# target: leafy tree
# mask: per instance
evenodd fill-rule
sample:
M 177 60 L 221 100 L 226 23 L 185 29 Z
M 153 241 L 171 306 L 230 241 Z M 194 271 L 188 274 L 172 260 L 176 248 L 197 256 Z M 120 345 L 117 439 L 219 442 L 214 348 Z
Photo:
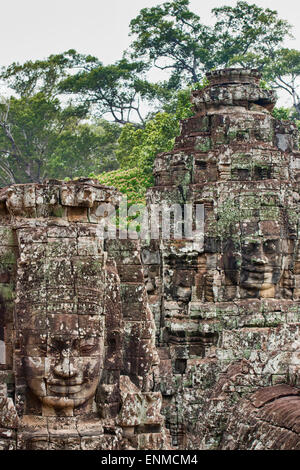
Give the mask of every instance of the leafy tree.
M 144 118 L 142 115 L 140 106 L 142 97 L 154 98 L 157 87 L 152 86 L 143 79 L 143 72 L 149 67 L 142 62 L 130 62 L 124 58 L 112 65 L 105 66 L 99 62 L 92 70 L 85 71 L 81 71 L 74 75 L 68 77 L 60 83 L 60 91 L 63 93 L 76 94 L 80 102 L 84 102 L 93 105 L 94 112 L 99 116 L 111 115 L 113 119 L 116 123 L 125 124 L 129 122 L 144 123 Z
M 192 116 L 190 97 L 190 88 L 176 93 L 164 107 L 162 112 L 156 114 L 146 122 L 144 128 L 137 129 L 129 123 L 123 127 L 119 140 L 119 147 L 116 152 L 121 168 L 132 168 L 138 166 L 143 169 L 146 174 L 152 174 L 153 163 L 155 156 L 159 153 L 168 151 L 172 149 L 174 144 L 175 138 L 180 132 L 180 120 Z
M 116 187 L 118 190 L 127 196 L 128 204 L 145 204 L 145 198 L 146 190 L 153 185 L 153 180 L 152 175 L 146 173 L 143 168 L 137 167 L 126 169 L 120 169 L 113 171 L 104 173 L 97 176 L 93 175 L 103 184 Z
M 187 83 L 194 83 L 199 82 L 205 73 L 215 67 L 228 66 L 232 61 L 234 57 L 241 57 L 245 54 L 250 53 L 258 54 L 265 57 L 270 56 L 276 48 L 280 47 L 285 37 L 289 34 L 290 26 L 286 21 L 278 19 L 277 12 L 269 9 L 264 9 L 244 1 L 238 1 L 235 7 L 226 6 L 213 9 L 212 13 L 216 16 L 216 23 L 212 28 L 201 24 L 199 16 L 189 10 L 189 0 L 173 0 L 155 7 L 142 9 L 139 15 L 130 22 L 131 31 L 136 37 L 132 44 L 132 58 L 141 58 L 158 68 L 171 71 L 169 86 L 176 88 L 180 87 L 183 81 Z
M 7 176 L 9 175 L 10 182 L 15 183 L 32 181 L 36 182 L 40 181 L 43 164 L 51 138 L 55 135 L 54 128 L 58 129 L 60 125 L 62 130 L 65 125 L 66 121 L 62 119 L 57 120 L 59 109 L 59 104 L 57 100 L 48 100 L 44 94 L 40 93 L 28 99 L 23 98 L 19 99 L 12 97 L 6 102 L 1 104 L 0 131 L 1 173 Z
M 111 65 L 104 66 L 100 60 L 90 55 L 82 55 L 72 49 L 61 54 L 51 55 L 45 60 L 29 61 L 21 65 L 16 62 L 1 70 L 0 77 L 5 84 L 18 95 L 22 97 L 28 97 L 42 91 L 48 98 L 59 97 L 62 104 L 71 101 L 76 102 L 92 111 L 94 116 L 100 117 L 105 116 L 117 123 L 124 124 L 130 122 L 140 125 L 144 122 L 146 112 L 142 112 L 142 101 L 151 101 L 165 97 L 165 88 L 158 84 L 149 83 L 145 78 L 145 73 L 150 66 L 140 61 L 133 62 L 124 58 Z
M 157 153 L 169 150 L 171 150 L 174 142 L 174 137 L 179 133 L 179 126 L 178 121 L 175 116 L 167 113 L 158 113 L 154 118 L 148 121 L 143 129 L 137 129 L 131 124 L 127 124 L 123 129 L 119 141 L 119 147 L 117 151 L 117 157 L 120 163 L 121 167 L 125 169 L 132 168 L 138 165 L 143 168 L 146 172 L 151 173 L 154 159 Z
M 71 178 L 95 174 L 106 171 L 111 171 L 118 168 L 119 164 L 116 158 L 117 141 L 121 131 L 119 126 L 101 120 L 98 124 L 78 124 L 65 130 L 62 134 L 57 136 L 52 149 L 49 150 L 51 154 L 45 169 L 47 177 L 59 178 L 63 178 L 67 177 Z
M 291 120 L 292 118 L 292 112 L 290 108 L 278 107 L 280 108 L 275 107 L 272 112 L 272 116 L 279 120 Z
M 186 89 L 169 96 L 170 100 L 165 105 L 162 112 L 158 113 L 148 120 L 144 128 L 137 129 L 133 125 L 128 124 L 123 127 L 119 140 L 119 146 L 116 152 L 121 165 L 120 169 L 95 176 L 104 184 L 115 186 L 122 192 L 127 195 L 129 205 L 134 204 L 145 204 L 145 198 L 146 190 L 154 184 L 152 171 L 153 163 L 155 156 L 160 152 L 164 152 L 172 149 L 174 144 L 175 137 L 178 135 L 180 130 L 179 121 L 192 115 L 190 96 L 190 89 Z M 196 86 L 205 86 L 205 83 Z
M 112 158 L 113 146 L 119 134 L 119 129 L 108 129 L 108 124 L 99 124 L 98 128 L 89 127 L 89 125 L 80 123 L 87 111 L 81 107 L 76 108 L 68 106 L 62 110 L 58 98 L 48 98 L 44 93 L 40 92 L 33 96 L 18 98 L 12 97 L 0 104 L 0 184 L 32 182 L 40 182 L 47 177 L 54 177 L 58 178 L 83 176 L 92 171 L 101 171 L 114 168 L 118 165 L 116 159 Z
M 90 130 L 97 139 L 97 154 L 98 167 L 93 169 L 93 172 L 97 172 L 110 171 L 115 170 L 119 168 L 119 163 L 116 157 L 116 152 L 119 146 L 118 142 L 122 129 L 120 125 L 116 123 L 111 123 L 103 119 L 95 119 L 89 126 Z
M 205 71 L 211 68 L 214 64 L 211 60 L 211 49 L 214 45 L 214 40 L 210 28 L 201 24 L 199 16 L 188 10 L 189 0 L 174 0 L 152 8 L 145 8 L 141 10 L 139 15 L 130 22 L 131 34 L 136 34 L 136 39 L 132 42 L 133 57 L 141 57 L 147 62 L 152 64 L 159 69 L 171 71 L 171 83 L 172 87 L 180 88 L 183 76 L 189 82 L 198 82 Z
M 218 8 L 214 8 L 212 11 L 216 18 L 216 22 L 213 29 L 213 33 L 217 39 L 216 43 L 215 60 L 217 66 L 227 66 L 234 62 L 237 62 L 236 58 L 242 59 L 245 54 L 255 54 L 265 58 L 272 57 L 274 52 L 280 48 L 284 39 L 291 36 L 291 25 L 286 21 L 278 18 L 278 12 L 268 8 L 264 9 L 254 4 L 250 4 L 245 1 L 238 1 L 235 7 L 225 6 Z
M 120 128 L 117 124 L 111 124 L 104 120 L 84 121 L 88 116 L 88 104 L 84 102 L 76 104 L 62 96 L 59 86 L 60 82 L 76 69 L 88 71 L 99 65 L 99 61 L 95 57 L 80 55 L 73 49 L 62 54 L 51 55 L 48 59 L 34 62 L 29 61 L 22 65 L 15 63 L 6 68 L 2 69 L 1 77 L 14 93 L 20 97 L 13 96 L 8 99 L 3 98 L 0 107 L 0 184 L 27 182 L 32 181 L 38 182 L 47 177 L 62 178 L 66 177 L 85 176 L 92 172 L 98 172 L 117 169 L 119 165 L 115 155 Z
M 114 64 L 105 66 L 98 58 L 88 55 L 81 55 L 72 49 L 36 62 L 29 61 L 22 65 L 15 63 L 1 71 L 0 77 L 18 97 L 3 100 L 0 106 L 0 184 L 7 182 L 40 181 L 46 177 L 72 177 L 116 169 L 120 163 L 123 170 L 139 167 L 146 176 L 151 174 L 154 157 L 157 153 L 170 150 L 179 131 L 179 119 L 190 116 L 189 89 L 178 91 L 184 82 L 197 87 L 203 86 L 201 80 L 206 72 L 214 67 L 229 66 L 235 64 L 258 67 L 263 71 L 265 80 L 275 87 L 282 87 L 292 96 L 295 108 L 299 105 L 298 85 L 300 52 L 282 48 L 282 42 L 291 29 L 287 22 L 279 19 L 276 12 L 240 1 L 233 7 L 226 6 L 213 9 L 216 20 L 214 26 L 202 25 L 199 17 L 189 9 L 189 0 L 171 0 L 155 7 L 142 9 L 139 15 L 131 21 L 131 33 L 136 35 L 130 52 Z M 153 84 L 146 80 L 147 72 L 153 66 L 171 71 L 168 82 Z M 159 103 L 156 114 L 152 113 L 144 106 L 145 102 L 152 105 Z M 94 118 L 93 122 L 86 121 L 89 111 Z M 104 121 L 104 116 L 111 118 L 115 123 Z
M 256 68 L 263 73 L 264 80 L 269 86 L 271 88 L 284 91 L 291 97 L 294 108 L 299 118 L 300 114 L 300 51 L 293 49 L 282 48 L 274 51 L 267 57 L 259 54 L 249 53 L 242 56 L 233 57 L 230 63 L 233 65 L 237 63 L 243 67 Z
M 284 48 L 275 52 L 272 58 L 266 64 L 263 69 L 264 75 L 271 84 L 274 89 L 282 89 L 290 95 L 292 99 L 293 105 L 298 115 L 298 119 L 300 116 L 300 51 Z
M 56 97 L 60 92 L 58 86 L 60 82 L 70 74 L 73 70 L 90 70 L 99 65 L 99 60 L 91 55 L 82 55 L 71 49 L 61 54 L 51 55 L 46 60 L 38 60 L 34 62 L 28 61 L 23 64 L 13 63 L 7 67 L 2 67 L 0 77 L 5 83 L 8 86 L 21 97 L 28 97 L 34 95 L 39 92 L 43 92 L 46 97 Z

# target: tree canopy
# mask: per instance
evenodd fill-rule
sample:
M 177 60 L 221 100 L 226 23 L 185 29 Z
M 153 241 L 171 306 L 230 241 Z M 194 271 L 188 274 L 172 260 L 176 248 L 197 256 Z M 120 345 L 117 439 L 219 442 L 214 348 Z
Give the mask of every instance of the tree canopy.
M 143 8 L 129 25 L 132 42 L 130 48 L 113 64 L 103 64 L 100 59 L 91 55 L 81 54 L 73 49 L 35 61 L 28 61 L 23 64 L 14 63 L 1 69 L 0 79 L 12 93 L 0 95 L 0 185 L 33 181 L 39 182 L 48 177 L 61 178 L 94 175 L 109 171 L 114 179 L 123 178 L 125 172 L 138 167 L 139 178 L 142 170 L 148 185 L 155 154 L 171 149 L 179 131 L 179 120 L 188 117 L 191 111 L 189 98 L 191 89 L 205 86 L 205 73 L 213 69 L 231 66 L 255 67 L 261 70 L 266 83 L 273 88 L 283 90 L 290 96 L 294 111 L 280 109 L 276 111 L 278 116 L 300 118 L 300 51 L 284 47 L 284 41 L 291 36 L 291 26 L 284 20 L 279 18 L 276 11 L 238 0 L 234 6 L 224 6 L 212 9 L 214 25 L 205 25 L 197 14 L 191 11 L 189 0 L 171 0 L 150 8 Z M 154 83 L 149 80 L 149 72 L 159 68 L 165 71 L 165 79 Z
M 95 67 L 90 70 L 82 70 L 74 75 L 68 77 L 60 83 L 59 88 L 62 93 L 76 94 L 80 102 L 83 102 L 93 106 L 94 111 L 101 116 L 110 114 L 115 122 L 122 124 L 130 123 L 134 118 L 139 122 L 143 122 L 140 106 L 141 97 L 149 91 L 150 87 L 146 87 L 146 82 L 140 76 L 148 67 L 144 62 L 130 62 L 125 58 L 114 64 L 105 66 L 99 62 Z M 131 115 L 135 115 L 133 119 Z
M 47 178 L 79 177 L 90 172 L 111 170 L 119 167 L 114 155 L 114 148 L 120 132 L 120 128 L 105 121 L 93 126 L 80 122 L 85 115 L 85 109 L 68 106 L 62 109 L 57 98 L 48 98 L 42 91 L 28 98 L 23 97 L 18 99 L 14 97 L 1 101 L 0 110 L 0 184 L 30 182 L 40 182 Z
M 200 81 L 205 73 L 215 67 L 227 67 L 234 58 L 240 57 L 247 53 L 253 53 L 267 57 L 277 49 L 285 38 L 290 35 L 291 26 L 284 20 L 279 19 L 276 11 L 262 8 L 244 1 L 238 1 L 235 7 L 226 6 L 212 9 L 212 12 L 216 20 L 214 26 L 207 26 L 201 23 L 200 17 L 189 10 L 189 0 L 174 0 L 155 7 L 142 9 L 139 15 L 131 21 L 130 26 L 131 34 L 135 36 L 131 46 L 133 58 L 141 58 L 158 68 L 171 71 L 169 85 L 181 86 L 185 83 L 195 83 Z

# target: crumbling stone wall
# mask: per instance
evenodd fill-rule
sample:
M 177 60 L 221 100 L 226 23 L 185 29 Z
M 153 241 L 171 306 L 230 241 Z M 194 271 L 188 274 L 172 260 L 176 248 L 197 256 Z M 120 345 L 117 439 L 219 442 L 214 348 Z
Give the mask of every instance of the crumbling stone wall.
M 147 301 L 138 240 L 107 239 L 103 228 L 106 212 L 119 205 L 121 196 L 115 189 L 102 186 L 92 180 L 79 180 L 75 182 L 48 181 L 43 184 L 17 185 L 3 189 L 0 194 L 1 214 L 1 281 L 0 285 L 1 315 L 6 350 L 0 372 L 1 381 L 0 398 L 0 445 L 2 449 L 155 449 L 168 448 L 168 438 L 161 413 L 161 393 L 155 389 L 158 361 L 158 356 L 155 345 L 155 325 Z
M 157 342 L 160 356 L 160 379 L 164 413 L 173 438 L 173 445 L 183 449 L 264 448 L 298 448 L 299 414 L 299 356 L 299 188 L 300 154 L 298 150 L 298 133 L 295 123 L 278 121 L 270 115 L 276 101 L 274 92 L 260 88 L 260 75 L 256 70 L 226 69 L 208 73 L 209 85 L 202 90 L 191 92 L 195 115 L 183 122 L 173 151 L 156 156 L 154 168 L 155 186 L 148 192 L 148 204 L 164 204 L 171 209 L 173 204 L 204 205 L 204 237 L 200 245 L 192 238 L 151 241 L 143 245 L 143 258 L 147 271 L 148 296 L 158 328 Z M 271 402 L 256 408 L 254 394 L 264 394 L 264 389 L 275 395 Z M 285 387 L 286 396 L 276 395 L 277 387 Z M 293 420 L 283 419 L 285 412 L 292 414 Z M 287 434 L 291 437 L 282 446 Z

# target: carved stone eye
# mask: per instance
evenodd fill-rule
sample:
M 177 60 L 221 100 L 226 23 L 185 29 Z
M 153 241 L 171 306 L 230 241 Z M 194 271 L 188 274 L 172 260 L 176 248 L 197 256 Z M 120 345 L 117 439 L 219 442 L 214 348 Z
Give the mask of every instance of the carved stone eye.
M 86 346 L 82 346 L 80 349 L 81 352 L 85 354 L 87 354 L 93 351 L 95 347 L 95 345 L 84 345 Z
M 265 242 L 264 241 L 263 249 L 264 247 L 264 252 L 267 253 L 271 254 L 272 253 L 276 253 L 276 242 L 272 240 L 270 240 Z
M 88 355 L 95 351 L 96 348 L 98 344 L 98 341 L 96 340 L 95 339 L 92 343 L 90 339 L 89 342 L 82 342 L 79 347 L 80 353 L 86 355 Z
M 251 254 L 255 252 L 258 248 L 258 243 L 254 242 L 251 242 L 244 245 L 244 250 L 245 254 Z

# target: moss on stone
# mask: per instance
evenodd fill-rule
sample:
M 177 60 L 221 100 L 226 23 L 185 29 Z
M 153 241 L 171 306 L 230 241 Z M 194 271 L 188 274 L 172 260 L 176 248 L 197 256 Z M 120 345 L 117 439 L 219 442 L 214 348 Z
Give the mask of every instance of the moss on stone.
M 6 302 L 14 299 L 14 285 L 12 284 L 4 284 L 0 283 L 0 297 Z
M 201 137 L 197 137 L 195 146 L 195 150 L 197 151 L 206 152 L 210 150 L 211 148 L 211 141 L 210 137 L 206 137 L 199 136 Z
M 51 215 L 54 217 L 63 217 L 65 214 L 65 208 L 60 206 L 56 206 L 58 207 L 53 208 Z

